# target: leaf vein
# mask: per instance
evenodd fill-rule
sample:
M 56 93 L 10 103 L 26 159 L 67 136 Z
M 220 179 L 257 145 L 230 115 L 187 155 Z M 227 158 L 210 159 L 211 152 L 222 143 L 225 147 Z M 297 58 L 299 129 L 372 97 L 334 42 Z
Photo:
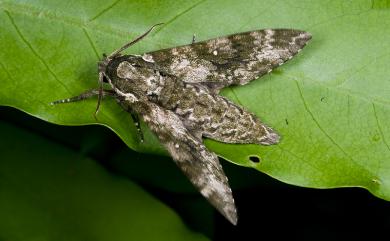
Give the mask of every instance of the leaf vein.
M 312 78 L 310 78 L 306 76 L 305 79 L 307 79 L 309 83 L 310 81 L 319 85 L 327 88 L 333 90 L 331 91 L 342 93 L 344 94 L 358 99 L 369 103 L 372 102 L 377 103 L 388 106 L 390 103 L 390 101 L 377 98 L 378 99 L 370 99 L 367 97 L 365 97 L 359 93 L 358 92 L 343 88 L 339 87 L 336 87 L 333 85 L 326 84 L 322 82 L 316 80 Z M 301 78 L 299 75 L 299 77 L 292 75 L 286 74 L 284 75 L 292 80 L 296 81 L 296 79 Z
M 310 116 L 313 121 L 319 129 L 331 142 L 334 146 L 338 149 L 347 157 L 357 165 L 358 165 L 363 168 L 364 167 L 355 160 L 329 135 L 320 124 L 313 114 L 310 110 L 306 101 L 304 97 L 300 86 L 297 80 L 295 80 L 299 94 L 300 97 L 303 103 L 305 110 Z
M 10 80 L 13 80 L 12 76 L 10 73 L 7 69 L 8 68 L 5 68 L 4 64 L 1 62 L 0 61 L 0 65 Z M 15 81 L 11 81 L 13 82 Z
M 83 31 L 90 45 L 98 60 L 100 59 L 98 52 L 90 36 L 85 28 L 82 28 Z
M 205 2 L 207 0 L 200 0 L 186 9 L 177 14 L 169 20 L 165 22 L 165 24 L 160 27 L 160 28 L 155 31 L 154 32 L 153 36 L 157 34 L 159 32 L 165 28 L 170 24 L 183 15 L 187 13 L 199 5 Z
M 8 70 L 7 69 L 2 62 L 0 62 L 0 66 L 4 71 L 8 77 L 14 85 L 14 89 L 23 93 L 25 96 L 29 97 L 28 100 L 31 104 L 32 101 L 36 101 L 44 106 L 47 106 L 48 103 L 45 103 L 34 95 L 32 95 L 27 91 L 22 88 L 18 88 L 19 84 L 19 82 L 14 80 L 12 76 Z M 8 106 L 15 108 L 20 109 L 19 107 L 11 105 Z
M 386 52 L 386 53 L 374 57 L 370 59 L 367 60 L 366 63 L 359 67 L 354 69 L 353 73 L 347 77 L 341 80 L 340 81 L 340 82 L 335 85 L 332 85 L 336 88 L 342 88 L 342 85 L 351 80 L 354 76 L 358 76 L 362 72 L 373 65 L 376 65 L 378 60 L 380 60 L 390 55 L 390 52 Z
M 355 13 L 350 13 L 348 14 L 342 13 L 333 17 L 326 19 L 326 20 L 315 23 L 314 23 L 306 28 L 308 29 L 312 29 L 321 25 L 330 23 L 339 19 L 346 17 L 355 16 L 359 16 L 361 15 L 369 12 L 373 10 L 370 9 L 369 9 Z
M 111 4 L 107 7 L 95 15 L 94 17 L 90 18 L 88 22 L 94 21 L 95 20 L 108 11 L 117 5 L 121 0 L 117 0 Z
M 312 163 L 301 157 L 289 150 L 287 150 L 283 148 L 279 145 L 276 145 L 281 151 L 286 153 L 294 157 L 298 160 L 302 161 L 308 165 L 310 167 L 323 174 L 324 172 L 324 170 L 322 168 L 318 167 L 313 163 Z
M 5 12 L 9 19 L 11 23 L 18 35 L 21 39 L 31 51 L 36 58 L 40 60 L 40 61 L 45 67 L 56 81 L 65 89 L 70 93 L 71 93 L 64 83 L 60 80 L 46 62 L 43 57 L 40 56 L 37 51 L 33 48 L 32 44 L 28 41 L 22 33 L 21 31 L 16 24 L 14 20 L 9 12 L 5 10 Z
M 235 98 L 237 103 L 240 105 L 242 105 L 242 104 L 239 98 L 234 89 L 234 87 L 233 89 L 230 85 L 228 88 L 231 92 Z
M 376 109 L 375 105 L 376 104 L 372 103 L 373 110 L 375 119 L 376 119 L 376 121 L 378 128 L 379 131 L 383 141 L 389 151 L 390 151 L 390 147 L 389 144 L 388 144 L 382 129 L 380 124 Z
M 110 26 L 105 26 L 101 24 L 94 24 L 93 22 L 89 22 L 73 17 L 61 14 L 57 14 L 55 11 L 42 8 L 38 8 L 34 6 L 30 5 L 11 2 L 0 2 L 0 9 L 9 12 L 13 13 L 17 13 L 25 16 L 38 17 L 42 19 L 47 19 L 52 21 L 56 21 L 61 23 L 80 28 L 86 28 L 101 32 L 110 34 L 115 37 L 122 37 L 127 39 L 131 33 L 126 29 L 114 28 Z M 165 44 L 172 44 L 166 41 Z M 151 41 L 146 39 L 142 41 Z

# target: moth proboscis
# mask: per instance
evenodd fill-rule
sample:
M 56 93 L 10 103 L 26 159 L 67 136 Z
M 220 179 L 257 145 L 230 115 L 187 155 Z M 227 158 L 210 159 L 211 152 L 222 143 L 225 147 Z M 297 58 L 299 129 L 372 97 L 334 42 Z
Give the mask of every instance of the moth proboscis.
M 102 59 L 98 64 L 99 88 L 89 90 L 78 96 L 53 102 L 52 104 L 73 102 L 99 96 L 95 115 L 98 111 L 101 99 L 105 96 L 112 96 L 127 111 L 131 113 L 139 130 L 138 115 L 148 125 L 168 151 L 176 163 L 210 203 L 233 224 L 237 224 L 237 214 L 231 189 L 216 154 L 207 149 L 202 141 L 203 137 L 227 143 L 255 143 L 263 145 L 277 144 L 280 136 L 253 114 L 218 94 L 222 88 L 233 85 L 243 85 L 268 73 L 290 59 L 302 49 L 311 38 L 310 34 L 304 31 L 289 29 L 267 29 L 230 35 L 177 47 L 150 52 L 139 55 L 122 55 L 121 52 L 142 39 L 157 25 L 155 25 L 143 34 Z M 103 82 L 108 83 L 111 89 L 103 89 Z

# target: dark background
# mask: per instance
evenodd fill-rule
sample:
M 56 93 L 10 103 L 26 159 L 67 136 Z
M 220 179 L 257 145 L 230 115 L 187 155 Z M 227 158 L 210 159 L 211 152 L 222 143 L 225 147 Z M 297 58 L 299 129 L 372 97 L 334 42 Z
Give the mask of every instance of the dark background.
M 195 190 L 169 157 L 163 157 L 137 153 L 128 148 L 113 132 L 103 126 L 90 126 L 74 127 L 54 125 L 40 120 L 10 107 L 0 107 L 0 121 L 34 133 L 98 161 L 107 171 L 117 175 L 122 175 L 139 184 L 150 193 L 176 211 L 190 228 L 204 234 L 214 240 L 225 240 L 229 238 L 239 240 L 274 240 L 278 239 L 297 240 L 389 240 L 388 234 L 390 230 L 390 203 L 372 196 L 367 190 L 356 188 L 347 188 L 322 190 L 297 187 L 282 183 L 259 172 L 251 169 L 237 166 L 222 160 L 223 165 L 232 187 L 239 214 L 239 222 L 235 228 L 213 209 Z M 153 180 L 157 175 L 168 182 L 162 185 Z

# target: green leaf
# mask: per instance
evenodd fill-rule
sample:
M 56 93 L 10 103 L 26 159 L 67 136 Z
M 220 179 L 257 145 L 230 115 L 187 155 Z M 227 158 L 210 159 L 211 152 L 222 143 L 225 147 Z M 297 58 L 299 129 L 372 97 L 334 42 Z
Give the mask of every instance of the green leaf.
M 188 230 L 176 214 L 166 206 L 145 192 L 139 187 L 126 179 L 112 176 L 94 162 L 78 154 L 32 134 L 21 130 L 3 122 L 0 122 L 0 130 L 2 134 L 0 141 L 0 151 L 1 155 L 0 168 L 0 240 L 9 240 L 111 240 L 207 240 L 203 236 Z
M 390 71 L 388 67 L 390 60 L 390 15 L 388 1 L 293 1 L 171 1 L 116 1 L 108 3 L 104 1 L 12 1 L 1 2 L 0 24 L 1 28 L 0 77 L 2 84 L 0 91 L 0 104 L 15 107 L 40 118 L 57 124 L 74 125 L 96 124 L 93 115 L 96 99 L 66 105 L 50 106 L 49 102 L 79 94 L 83 91 L 97 86 L 96 64 L 102 53 L 109 53 L 155 24 L 161 22 L 167 23 L 130 49 L 130 53 L 138 53 L 190 43 L 193 33 L 200 40 L 250 30 L 266 28 L 292 28 L 305 30 L 313 34 L 313 40 L 297 57 L 269 75 L 246 86 L 229 88 L 224 91 L 225 96 L 249 109 L 280 133 L 282 139 L 280 144 L 268 147 L 253 145 L 230 145 L 207 140 L 207 145 L 221 156 L 237 164 L 255 168 L 285 182 L 302 186 L 323 188 L 353 186 L 364 187 L 377 196 L 390 200 L 390 128 L 387 122 L 390 117 Z M 147 131 L 146 144 L 140 145 L 129 116 L 112 100 L 105 100 L 97 119 L 99 123 L 112 129 L 132 148 L 139 151 L 162 154 L 162 149 L 154 137 Z M 260 157 L 260 163 L 250 161 L 249 156 Z

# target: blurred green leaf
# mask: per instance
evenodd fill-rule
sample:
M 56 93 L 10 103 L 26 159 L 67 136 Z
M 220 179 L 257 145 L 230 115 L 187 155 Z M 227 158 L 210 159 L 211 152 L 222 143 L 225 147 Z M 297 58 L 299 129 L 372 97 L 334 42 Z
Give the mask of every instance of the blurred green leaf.
M 97 85 L 96 63 L 102 54 L 111 52 L 130 39 L 142 33 L 155 23 L 167 23 L 128 51 L 138 53 L 190 43 L 193 33 L 200 40 L 250 30 L 265 28 L 294 28 L 308 31 L 313 35 L 313 39 L 300 55 L 271 74 L 246 86 L 226 89 L 223 93 L 229 98 L 252 111 L 281 134 L 281 144 L 268 147 L 253 145 L 228 145 L 207 140 L 207 145 L 223 157 L 237 164 L 255 168 L 285 182 L 303 186 L 324 188 L 329 187 L 360 186 L 367 189 L 377 196 L 390 200 L 390 128 L 387 124 L 390 114 L 390 74 L 388 66 L 390 59 L 390 14 L 387 1 L 293 1 L 204 1 L 116 1 L 108 3 L 104 1 L 13 1 L 1 1 L 0 26 L 1 30 L 0 75 L 2 86 L 0 93 L 0 104 L 15 107 L 40 118 L 57 124 L 76 125 L 94 124 L 93 114 L 96 100 L 51 107 L 48 102 L 78 94 Z M 139 145 L 136 133 L 129 116 L 112 100 L 105 100 L 99 115 L 99 123 L 107 126 L 117 133 L 131 148 L 142 152 L 162 153 L 162 149 L 154 137 L 148 131 L 145 144 Z M 258 164 L 248 160 L 253 154 L 261 159 Z
M 2 135 L 0 142 L 0 151 L 1 155 L 0 166 L 0 240 L 24 241 L 29 240 L 111 240 L 208 240 L 202 235 L 189 231 L 174 212 L 145 192 L 138 186 L 123 178 L 112 176 L 94 162 L 58 145 L 0 121 L 0 131 Z

